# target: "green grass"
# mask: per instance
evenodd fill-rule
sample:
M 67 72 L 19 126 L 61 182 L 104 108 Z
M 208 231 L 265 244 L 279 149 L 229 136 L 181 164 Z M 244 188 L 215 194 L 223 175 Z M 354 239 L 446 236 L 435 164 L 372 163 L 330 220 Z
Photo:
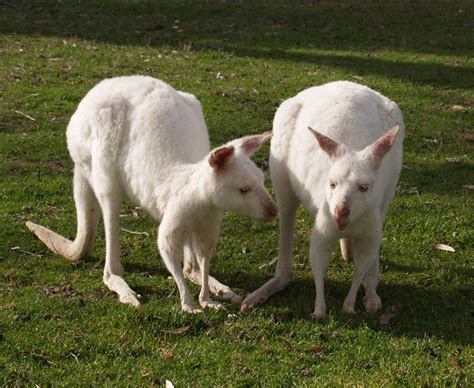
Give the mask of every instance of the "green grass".
M 166 378 L 178 386 L 383 385 L 473 385 L 473 274 L 474 209 L 473 192 L 462 185 L 474 184 L 472 123 L 474 101 L 473 30 L 474 4 L 470 1 L 444 2 L 273 1 L 61 1 L 0 1 L 0 385 L 163 385 Z M 355 316 L 342 315 L 341 307 L 353 274 L 353 265 L 344 264 L 336 251 L 327 274 L 328 321 L 321 323 L 308 318 L 314 304 L 314 286 L 308 262 L 309 233 L 313 222 L 302 210 L 298 215 L 294 263 L 296 279 L 290 287 L 247 316 L 239 315 L 237 306 L 226 303 L 227 312 L 208 311 L 195 317 L 181 313 L 176 287 L 156 253 L 156 226 L 146 214 L 121 219 L 124 228 L 150 233 L 150 237 L 121 234 L 126 280 L 145 297 L 140 312 L 120 304 L 101 282 L 105 240 L 101 229 L 92 257 L 76 265 L 53 255 L 23 226 L 30 219 L 72 238 L 75 230 L 71 167 L 65 141 L 65 127 L 78 102 L 92 86 L 105 77 L 146 73 L 196 95 L 203 104 L 213 146 L 245 134 L 269 130 L 277 105 L 304 88 L 342 78 L 366 84 L 396 101 L 404 112 L 407 129 L 404 164 L 398 191 L 386 219 L 381 261 L 383 276 L 379 291 L 385 305 L 381 313 L 366 314 L 359 299 Z M 227 215 L 210 271 L 245 296 L 271 277 L 274 267 L 258 268 L 277 254 L 277 225 L 260 225 L 242 217 Z M 379 324 L 380 314 L 393 304 L 397 313 L 386 328 Z M 268 145 L 254 157 L 262 169 L 267 167 Z M 434 249 L 435 242 L 455 247 L 455 254 Z M 162 331 L 190 326 L 181 335 Z M 133 209 L 133 204 L 125 204 L 124 214 Z M 190 287 L 197 298 L 198 287 Z

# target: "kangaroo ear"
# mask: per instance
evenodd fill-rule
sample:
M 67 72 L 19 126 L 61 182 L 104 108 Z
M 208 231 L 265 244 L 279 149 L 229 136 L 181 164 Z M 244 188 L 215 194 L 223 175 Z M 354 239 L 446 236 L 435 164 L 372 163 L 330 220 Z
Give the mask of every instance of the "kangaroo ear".
M 378 165 L 384 156 L 389 152 L 393 145 L 395 141 L 396 137 L 399 132 L 399 125 L 396 125 L 390 129 L 386 132 L 378 139 L 373 143 L 367 147 L 369 153 L 369 157 L 371 157 L 377 165 Z
M 234 153 L 234 146 L 223 146 L 219 148 L 212 151 L 208 159 L 208 161 L 211 167 L 216 170 L 222 170 L 227 162 L 228 162 Z
M 272 131 L 268 131 L 258 135 L 254 135 L 246 136 L 238 140 L 238 147 L 242 149 L 246 155 L 251 156 L 269 139 L 270 139 L 272 135 Z
M 308 126 L 309 131 L 315 136 L 321 148 L 324 151 L 332 158 L 334 158 L 339 155 L 340 148 L 339 143 L 309 127 Z

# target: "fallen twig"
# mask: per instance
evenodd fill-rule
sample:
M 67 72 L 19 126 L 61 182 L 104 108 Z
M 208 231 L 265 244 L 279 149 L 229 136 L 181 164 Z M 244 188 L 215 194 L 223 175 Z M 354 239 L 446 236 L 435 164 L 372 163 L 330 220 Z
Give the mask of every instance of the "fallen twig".
M 30 355 L 35 358 L 41 361 L 45 362 L 49 364 L 54 365 L 55 363 L 51 361 L 49 357 L 42 354 L 31 352 Z
M 257 268 L 262 269 L 266 267 L 269 267 L 276 263 L 278 261 L 278 257 L 275 257 L 275 258 L 268 262 L 259 266 L 259 267 Z
M 77 363 L 78 365 L 79 363 L 78 356 L 71 352 L 70 355 L 73 356 Z
M 33 256 L 39 257 L 43 257 L 43 255 L 34 253 L 20 249 L 20 247 L 16 246 L 9 249 L 13 250 L 23 253 Z
M 148 237 L 150 233 L 144 232 L 133 231 L 123 228 L 121 230 L 127 233 L 135 235 L 144 235 Z
M 36 119 L 20 111 L 16 110 L 14 112 L 23 116 L 31 120 L 32 121 L 36 121 Z

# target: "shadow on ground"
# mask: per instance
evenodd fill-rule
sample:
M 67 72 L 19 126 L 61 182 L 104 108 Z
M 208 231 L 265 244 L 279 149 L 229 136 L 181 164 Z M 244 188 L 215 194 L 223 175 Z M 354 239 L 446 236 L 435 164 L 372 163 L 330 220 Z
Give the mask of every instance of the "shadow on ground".
M 0 33 L 40 36 L 74 37 L 92 41 L 135 46 L 178 48 L 185 46 L 197 51 L 222 50 L 243 57 L 275 59 L 338 67 L 363 75 L 368 73 L 394 77 L 418 83 L 427 83 L 464 89 L 470 71 L 454 62 L 449 66 L 437 63 L 406 63 L 377 59 L 373 51 L 405 52 L 454 56 L 472 53 L 473 37 L 470 27 L 474 6 L 471 2 L 458 2 L 456 6 L 447 7 L 444 3 L 434 4 L 393 3 L 323 2 L 260 1 L 256 2 L 234 1 L 207 2 L 201 1 L 162 1 L 155 3 L 148 1 L 56 1 L 46 0 L 42 1 L 1 1 Z M 365 58 L 348 55 L 328 55 L 315 50 L 348 51 L 359 51 L 366 54 Z M 315 53 L 294 52 L 299 49 L 311 50 Z
M 375 331 L 382 330 L 392 335 L 422 338 L 431 337 L 468 345 L 474 344 L 472 330 L 466 325 L 474 311 L 471 300 L 474 290 L 471 286 L 453 288 L 447 291 L 432 286 L 397 284 L 381 282 L 378 291 L 384 303 L 382 310 L 373 314 L 366 313 L 362 303 L 363 290 L 359 291 L 356 307 L 357 312 L 353 317 L 342 313 L 342 305 L 350 287 L 350 283 L 331 280 L 326 280 L 326 299 L 329 315 L 340 325 L 356 328 L 366 324 Z M 313 278 L 301 278 L 297 276 L 287 289 L 273 296 L 264 304 L 257 308 L 257 313 L 275 317 L 282 322 L 309 320 L 314 304 L 315 292 Z M 265 274 L 257 275 L 241 272 L 234 273 L 211 271 L 211 275 L 233 288 L 242 296 L 264 284 L 271 277 Z M 152 277 L 168 277 L 169 275 L 161 262 L 134 268 L 133 264 L 125 265 L 125 272 L 136 273 L 144 270 Z M 425 271 L 422 267 L 408 266 L 393 262 L 385 261 L 384 266 L 390 268 L 386 272 L 416 273 Z M 142 293 L 144 304 L 153 295 L 160 297 L 169 297 L 168 293 L 150 286 L 138 286 L 137 291 Z M 396 314 L 389 326 L 383 328 L 379 322 L 379 316 L 390 306 L 395 306 Z M 459 274 L 466 278 L 466 285 L 472 273 Z M 179 296 L 175 292 L 174 297 L 179 304 Z M 315 325 L 325 323 L 315 322 Z
M 403 337 L 425 338 L 430 337 L 446 340 L 465 345 L 472 345 L 474 341 L 471 330 L 466 323 L 473 314 L 473 307 L 471 301 L 474 289 L 468 286 L 450 289 L 447 293 L 443 290 L 437 290 L 433 287 L 416 286 L 403 284 L 391 284 L 381 283 L 378 290 L 384 304 L 381 311 L 370 314 L 365 312 L 362 302 L 363 290 L 359 291 L 356 307 L 356 314 L 352 316 L 342 313 L 342 305 L 350 287 L 350 283 L 327 280 L 325 284 L 326 290 L 326 301 L 329 315 L 338 325 L 356 328 L 366 325 L 375 331 L 383 330 L 392 335 Z M 285 322 L 297 321 L 306 319 L 311 320 L 310 315 L 314 306 L 315 289 L 312 279 L 297 279 L 296 278 L 287 289 L 273 296 L 263 305 L 256 308 L 277 317 L 278 321 Z M 379 322 L 379 318 L 390 306 L 394 306 L 396 313 L 388 327 L 382 327 Z M 270 278 L 259 278 L 257 279 L 246 279 L 245 283 L 252 283 L 255 288 L 260 286 Z M 319 321 L 314 324 L 325 324 Z M 219 274 L 215 275 L 220 278 Z
M 468 195 L 470 193 L 462 186 L 470 182 L 474 181 L 474 164 L 470 162 L 446 162 L 419 164 L 408 169 L 403 169 L 400 181 L 403 190 L 403 186 L 411 187 L 417 190 L 419 194 L 424 194 L 428 193 L 441 195 L 458 196 Z

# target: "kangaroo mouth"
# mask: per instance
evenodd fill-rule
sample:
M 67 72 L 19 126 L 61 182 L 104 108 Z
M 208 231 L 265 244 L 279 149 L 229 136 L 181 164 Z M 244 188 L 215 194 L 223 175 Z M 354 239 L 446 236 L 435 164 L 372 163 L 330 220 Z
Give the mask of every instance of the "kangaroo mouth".
M 263 213 L 263 214 L 260 219 L 261 219 L 262 222 L 270 222 L 278 218 L 278 208 L 274 205 L 270 205 L 268 206 L 267 206 Z
M 347 219 L 336 219 L 336 223 L 339 230 L 341 230 L 341 231 L 346 229 L 349 223 Z
M 273 219 L 277 218 L 278 216 L 278 211 L 276 210 L 271 210 L 268 212 L 268 216 Z
M 262 216 L 261 221 L 266 223 L 275 220 L 277 218 L 278 214 L 273 212 L 269 212 L 271 213 L 267 213 L 263 218 Z

